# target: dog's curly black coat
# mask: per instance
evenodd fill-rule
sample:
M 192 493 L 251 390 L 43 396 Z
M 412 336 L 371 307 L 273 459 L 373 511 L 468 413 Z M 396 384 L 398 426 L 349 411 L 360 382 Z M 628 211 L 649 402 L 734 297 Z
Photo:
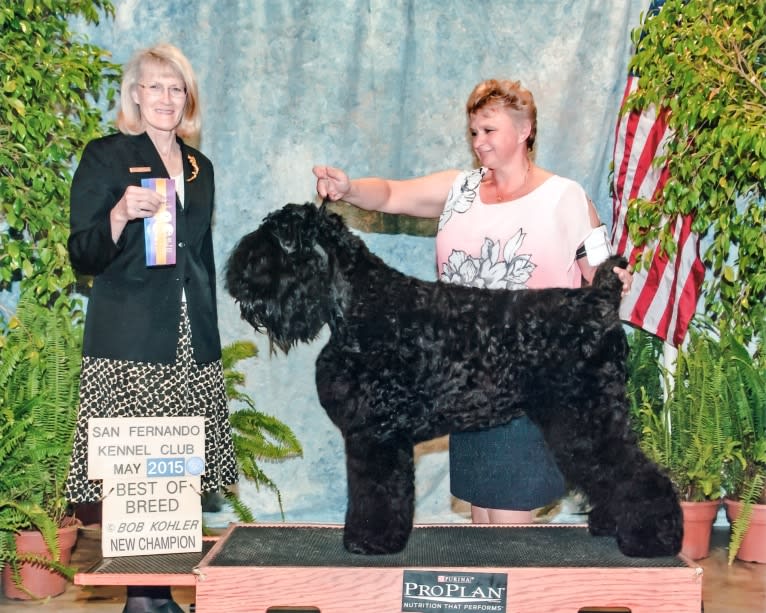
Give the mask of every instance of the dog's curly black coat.
M 540 428 L 565 477 L 585 493 L 591 505 L 588 522 L 592 535 L 613 535 L 625 555 L 648 557 L 674 555 L 681 549 L 682 514 L 671 480 L 641 452 L 630 427 L 625 389 L 627 342 L 618 314 L 621 283 L 611 268 L 626 262 L 612 257 L 598 269 L 592 286 L 579 289 L 489 290 L 418 280 L 390 268 L 349 231 L 340 216 L 308 203 L 290 204 L 268 215 L 258 229 L 242 238 L 227 262 L 226 287 L 240 305 L 242 317 L 286 353 L 295 343 L 313 340 L 326 323 L 332 333 L 316 361 L 316 381 L 320 402 L 344 437 L 347 463 L 348 501 L 344 534 L 344 546 L 354 553 L 385 554 L 404 549 L 412 527 L 414 508 L 413 444 L 452 432 L 497 426 L 525 412 Z

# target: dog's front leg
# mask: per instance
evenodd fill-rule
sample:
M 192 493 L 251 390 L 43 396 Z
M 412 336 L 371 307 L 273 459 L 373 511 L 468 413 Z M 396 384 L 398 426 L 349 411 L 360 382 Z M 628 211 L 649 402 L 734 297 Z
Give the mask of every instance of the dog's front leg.
M 364 554 L 385 554 L 399 552 L 405 547 L 412 528 L 414 512 L 414 464 L 412 443 L 407 440 L 390 440 L 382 441 L 372 440 L 368 433 L 364 436 L 347 436 L 345 440 L 346 445 L 348 497 L 344 536 L 344 546 L 349 552 Z

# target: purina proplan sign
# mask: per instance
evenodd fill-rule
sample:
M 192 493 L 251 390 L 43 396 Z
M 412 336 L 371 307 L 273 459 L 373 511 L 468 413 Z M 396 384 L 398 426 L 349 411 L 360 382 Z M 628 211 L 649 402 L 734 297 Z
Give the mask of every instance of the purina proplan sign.
M 483 612 L 506 613 L 507 573 L 453 573 L 441 571 L 417 571 L 405 570 L 403 576 L 402 599 L 402 612 L 441 611 L 455 613 L 470 613 Z

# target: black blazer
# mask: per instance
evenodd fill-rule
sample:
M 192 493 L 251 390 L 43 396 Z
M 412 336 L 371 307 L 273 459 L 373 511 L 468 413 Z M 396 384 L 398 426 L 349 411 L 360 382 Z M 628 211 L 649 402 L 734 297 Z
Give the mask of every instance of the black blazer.
M 86 317 L 83 354 L 87 356 L 148 362 L 171 363 L 175 357 L 180 316 L 182 287 L 184 288 L 190 317 L 194 358 L 198 362 L 209 362 L 220 358 L 220 340 L 217 324 L 216 281 L 211 228 L 214 197 L 214 173 L 212 164 L 203 154 L 179 141 L 184 167 L 184 208 L 177 197 L 176 265 L 150 268 L 145 265 L 144 224 L 142 219 L 130 220 L 116 245 L 112 240 L 109 213 L 129 185 L 140 185 L 142 178 L 170 177 L 149 137 L 146 133 L 136 136 L 115 134 L 91 141 L 86 147 L 74 176 L 70 196 L 70 233 L 68 248 L 72 264 L 76 271 L 94 276 Z

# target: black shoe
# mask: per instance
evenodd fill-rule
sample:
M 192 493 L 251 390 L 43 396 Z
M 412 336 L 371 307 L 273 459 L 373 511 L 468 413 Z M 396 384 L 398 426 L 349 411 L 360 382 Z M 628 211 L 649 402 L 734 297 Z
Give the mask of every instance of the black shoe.
M 170 587 L 168 586 L 128 586 L 127 591 L 128 597 L 122 613 L 184 613 L 184 610 L 173 600 Z
M 129 597 L 123 610 L 123 613 L 185 613 L 182 607 L 172 599 L 154 599 L 147 597 Z
M 123 609 L 122 613 L 159 613 L 159 610 L 155 607 L 153 599 L 147 596 L 129 596 Z
M 167 600 L 159 601 L 158 600 L 154 600 L 155 609 L 156 613 L 185 613 L 182 607 L 172 599 Z

